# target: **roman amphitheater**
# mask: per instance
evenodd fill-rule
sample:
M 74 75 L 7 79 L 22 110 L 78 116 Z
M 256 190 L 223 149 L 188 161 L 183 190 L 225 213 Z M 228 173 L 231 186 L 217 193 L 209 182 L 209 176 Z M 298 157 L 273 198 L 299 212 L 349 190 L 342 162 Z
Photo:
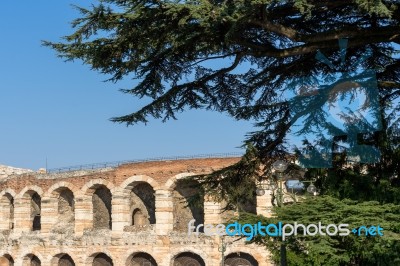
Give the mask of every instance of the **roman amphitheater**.
M 223 223 L 227 215 L 221 213 L 221 205 L 212 201 L 209 197 L 204 197 L 203 207 L 193 208 L 186 207 L 185 199 L 193 193 L 193 189 L 183 186 L 181 179 L 189 175 L 207 173 L 235 163 L 239 158 L 214 158 L 128 163 L 117 167 L 56 173 L 14 171 L 2 172 L 0 183 L 0 210 L 1 214 L 0 227 L 0 265 L 85 266 L 93 265 L 100 266 L 134 266 L 219 266 L 224 258 L 224 266 L 260 266 L 271 265 L 268 251 L 263 247 L 245 244 L 243 240 L 234 241 L 234 237 L 223 237 L 188 234 L 188 222 L 194 218 L 197 224 L 216 224 Z M 257 197 L 254 212 L 267 215 L 270 210 L 270 195 Z

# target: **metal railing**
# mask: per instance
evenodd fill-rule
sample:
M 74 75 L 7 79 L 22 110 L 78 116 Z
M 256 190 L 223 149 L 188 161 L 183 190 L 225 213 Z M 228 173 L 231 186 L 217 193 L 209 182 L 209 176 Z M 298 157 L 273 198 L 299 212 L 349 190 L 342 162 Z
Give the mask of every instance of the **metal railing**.
M 180 160 L 197 159 L 218 158 L 241 157 L 244 153 L 236 152 L 232 152 L 230 153 L 223 153 L 205 154 L 182 156 L 167 156 L 150 158 L 142 159 L 138 159 L 119 161 L 99 163 L 79 165 L 59 168 L 48 169 L 46 173 L 62 173 L 76 171 L 87 170 L 91 170 L 105 168 L 114 168 L 124 164 L 135 163 L 149 162 L 164 161 L 173 161 Z

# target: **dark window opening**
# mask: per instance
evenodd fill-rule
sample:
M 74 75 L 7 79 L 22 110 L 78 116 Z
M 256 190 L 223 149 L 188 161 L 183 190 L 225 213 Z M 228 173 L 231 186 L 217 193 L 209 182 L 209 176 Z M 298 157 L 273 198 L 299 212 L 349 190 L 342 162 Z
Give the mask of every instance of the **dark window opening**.
M 39 195 L 36 192 L 32 194 L 31 201 L 31 212 L 32 226 L 32 230 L 35 231 L 41 230 L 41 199 Z
M 105 254 L 101 253 L 94 258 L 93 262 L 93 266 L 113 266 L 113 264 L 112 259 Z

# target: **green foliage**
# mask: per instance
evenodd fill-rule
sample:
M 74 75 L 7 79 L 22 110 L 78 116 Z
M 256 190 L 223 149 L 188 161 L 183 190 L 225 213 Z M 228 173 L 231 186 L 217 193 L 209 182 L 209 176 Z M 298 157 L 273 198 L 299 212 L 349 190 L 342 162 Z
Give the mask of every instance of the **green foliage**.
M 189 199 L 193 204 L 201 200 L 203 195 L 206 194 L 212 196 L 214 200 L 219 202 L 223 201 L 226 202 L 226 209 L 235 209 L 250 203 L 254 203 L 255 189 L 255 185 L 254 180 L 260 177 L 261 173 L 258 171 L 261 167 L 261 162 L 259 158 L 257 150 L 250 144 L 248 144 L 247 151 L 238 163 L 232 165 L 220 170 L 215 171 L 208 175 L 198 175 L 187 178 L 187 182 L 191 182 L 196 181 L 200 190 L 200 197 L 196 195 Z
M 361 9 L 371 14 L 377 15 L 385 17 L 391 17 L 393 11 L 397 8 L 394 3 L 391 5 L 388 4 L 391 2 L 378 0 L 379 1 L 373 0 L 356 0 L 356 3 L 359 5 L 360 9 Z
M 260 181 L 267 175 L 276 178 L 271 172 L 271 165 L 278 157 L 262 158 L 259 152 L 251 143 L 246 143 L 246 153 L 241 157 L 240 161 L 234 164 L 206 175 L 199 175 L 191 176 L 186 179 L 187 182 L 197 182 L 200 195 L 193 196 L 190 200 L 194 204 L 200 201 L 205 194 L 210 195 L 216 202 L 226 202 L 226 209 L 237 209 L 243 211 L 241 208 L 246 205 L 254 205 L 256 194 L 256 183 Z M 285 172 L 286 176 L 298 177 L 304 175 L 304 169 L 301 169 L 298 165 L 291 164 Z M 289 160 L 294 159 L 292 155 L 284 157 Z
M 340 200 L 328 196 L 311 198 L 303 202 L 274 209 L 276 218 L 268 218 L 243 213 L 240 217 L 240 223 L 256 223 L 260 221 L 264 223 L 276 223 L 280 221 L 287 223 L 318 224 L 320 221 L 322 225 L 333 224 L 349 224 L 349 230 L 363 226 L 375 226 L 380 225 L 383 229 L 384 236 L 356 236 L 352 234 L 345 236 L 305 236 L 301 234 L 289 237 L 285 242 L 287 247 L 288 265 L 306 266 L 313 265 L 380 265 L 400 265 L 400 206 L 393 204 L 380 204 L 374 201 L 362 202 L 347 200 Z M 279 262 L 281 240 L 275 237 L 258 237 L 254 241 L 259 244 L 265 245 L 272 251 L 275 260 Z

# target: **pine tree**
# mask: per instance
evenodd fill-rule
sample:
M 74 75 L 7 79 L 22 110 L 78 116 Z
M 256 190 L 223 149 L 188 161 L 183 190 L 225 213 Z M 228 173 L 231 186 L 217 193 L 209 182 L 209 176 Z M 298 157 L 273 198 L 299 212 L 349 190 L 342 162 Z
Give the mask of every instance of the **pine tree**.
M 315 265 L 326 265 L 330 266 L 353 265 L 371 266 L 380 265 L 400 265 L 400 206 L 396 204 L 381 204 L 375 201 L 360 202 L 349 200 L 341 200 L 328 196 L 323 197 L 311 198 L 303 202 L 275 209 L 276 218 L 268 218 L 247 214 L 241 214 L 239 221 L 245 223 L 255 224 L 261 221 L 264 224 L 276 224 L 280 221 L 286 224 L 292 224 L 296 223 L 306 225 L 319 223 L 323 225 L 334 224 L 348 224 L 350 230 L 364 226 L 379 226 L 383 228 L 383 236 L 365 236 L 365 231 L 361 230 L 360 236 L 352 233 L 346 236 L 318 236 L 305 236 L 300 228 L 297 236 L 290 236 L 285 241 L 287 251 L 288 265 L 304 266 Z M 257 237 L 251 241 L 267 247 L 272 251 L 274 260 L 279 261 L 281 239 L 277 237 Z
M 321 89 L 319 94 L 299 88 L 312 108 L 302 108 L 303 102 L 290 101 L 285 97 L 293 92 L 292 81 L 305 78 L 327 76 L 332 72 L 332 66 L 340 65 L 339 72 L 355 73 L 360 69 L 373 69 L 376 75 L 382 130 L 371 134 L 362 139 L 346 139 L 338 133 L 334 151 L 340 151 L 340 142 L 373 144 L 381 150 L 381 161 L 368 165 L 356 163 L 346 168 L 346 154 L 336 152 L 333 157 L 335 167 L 309 170 L 304 178 L 321 177 L 316 183 L 323 197 L 275 210 L 279 220 L 306 222 L 318 220 L 341 223 L 347 222 L 354 226 L 380 223 L 388 234 L 381 238 L 299 237 L 288 239 L 289 265 L 399 265 L 399 173 L 400 169 L 399 128 L 400 61 L 397 54 L 400 41 L 400 2 L 385 0 L 301 0 L 169 1 L 104 0 L 88 9 L 76 7 L 82 15 L 71 24 L 76 31 L 61 42 L 43 42 L 47 46 L 56 50 L 59 56 L 69 60 L 80 59 L 94 70 L 109 75 L 112 82 L 133 77 L 139 81 L 134 87 L 123 90 L 126 94 L 152 100 L 148 104 L 130 114 L 112 118 L 112 121 L 129 125 L 148 122 L 149 117 L 165 120 L 175 119 L 177 114 L 188 109 L 205 109 L 226 113 L 236 119 L 255 121 L 256 130 L 246 136 L 247 152 L 237 164 L 205 176 L 197 176 L 190 178 L 200 182 L 199 193 L 190 203 L 195 204 L 206 194 L 212 194 L 215 199 L 226 202 L 229 209 L 243 206 L 254 199 L 255 181 L 266 175 L 272 162 L 278 158 L 290 159 L 287 135 L 299 121 L 305 123 L 299 131 L 306 134 L 327 123 L 322 106 L 330 100 Z M 306 139 L 298 151 L 309 151 L 325 141 L 320 134 L 314 141 Z M 279 242 L 260 237 L 256 242 L 268 246 L 276 255 Z M 241 221 L 268 220 L 263 217 L 241 215 Z M 347 39 L 347 49 L 345 55 L 338 39 Z M 292 166 L 286 174 L 299 175 L 296 167 Z M 325 128 L 331 132 L 343 132 L 331 125 Z M 350 121 L 348 127 L 364 126 Z
M 337 39 L 348 39 L 347 60 L 341 67 L 342 72 L 352 72 L 359 68 L 376 70 L 381 104 L 393 110 L 400 107 L 395 100 L 399 94 L 399 61 L 396 47 L 400 43 L 399 30 L 400 9 L 398 1 L 369 0 L 335 1 L 294 0 L 286 1 L 261 0 L 255 1 L 240 0 L 234 1 L 133 1 L 105 0 L 89 9 L 78 8 L 82 16 L 72 23 L 75 33 L 64 37 L 64 42 L 43 42 L 56 50 L 59 56 L 71 60 L 80 59 L 94 70 L 110 75 L 110 81 L 116 82 L 126 77 L 133 77 L 139 80 L 138 85 L 123 90 L 126 94 L 153 99 L 150 103 L 130 114 L 113 118 L 112 121 L 130 125 L 143 122 L 147 123 L 149 117 L 166 120 L 176 118 L 176 114 L 188 109 L 206 109 L 226 113 L 238 120 L 256 121 L 257 131 L 248 134 L 247 140 L 253 143 L 264 158 L 287 151 L 285 137 L 293 124 L 312 109 L 294 113 L 290 111 L 291 105 L 282 95 L 291 90 L 287 84 L 294 78 L 308 77 L 314 74 L 328 74 L 333 70 L 327 65 L 314 59 L 319 51 L 335 64 L 340 63 L 341 57 Z M 312 108 L 313 115 L 311 124 L 316 125 L 323 123 L 325 118 L 319 110 L 325 101 Z M 367 53 L 371 53 L 371 57 L 357 65 L 353 64 Z

